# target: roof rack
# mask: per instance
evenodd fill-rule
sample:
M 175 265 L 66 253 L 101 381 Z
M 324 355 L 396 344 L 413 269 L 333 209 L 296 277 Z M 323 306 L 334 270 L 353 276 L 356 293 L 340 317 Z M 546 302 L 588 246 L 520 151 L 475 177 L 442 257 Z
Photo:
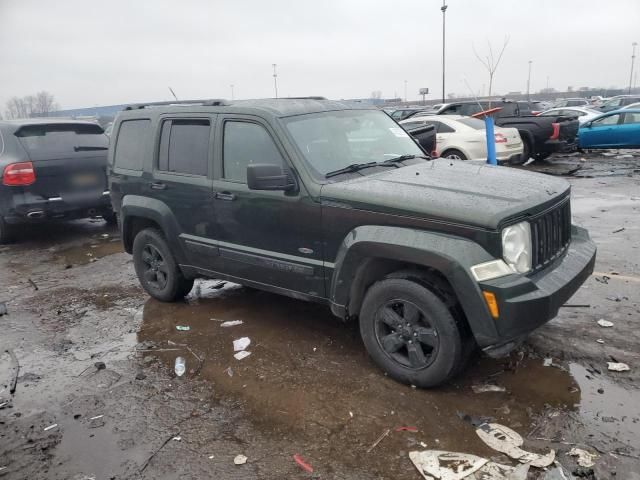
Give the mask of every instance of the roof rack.
M 279 99 L 303 100 L 327 100 L 327 98 L 323 96 L 303 96 L 301 97 L 282 97 Z
M 229 104 L 226 100 L 222 99 L 208 99 L 206 100 L 194 100 L 172 101 L 154 102 L 135 104 L 131 104 L 124 108 L 125 111 L 132 110 L 143 109 L 148 107 L 165 106 L 170 106 L 174 105 L 179 106 L 183 105 L 186 106 L 194 105 L 205 106 L 224 106 Z

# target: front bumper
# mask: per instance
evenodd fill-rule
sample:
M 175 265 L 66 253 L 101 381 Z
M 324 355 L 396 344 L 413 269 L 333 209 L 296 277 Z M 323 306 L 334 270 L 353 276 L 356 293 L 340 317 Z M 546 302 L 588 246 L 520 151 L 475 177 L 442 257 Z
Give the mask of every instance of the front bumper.
M 484 346 L 486 350 L 498 350 L 505 345 L 514 344 L 529 333 L 556 316 L 560 307 L 573 295 L 593 272 L 596 256 L 596 246 L 584 228 L 572 226 L 572 240 L 568 251 L 547 268 L 531 276 L 511 275 L 478 284 L 481 290 L 495 293 L 499 308 L 499 318 L 494 321 L 500 339 L 492 345 Z
M 85 218 L 112 212 L 110 197 L 108 191 L 97 193 L 81 193 L 63 197 L 47 198 L 27 192 L 13 194 L 9 197 L 8 205 L 4 204 L 5 210 L 3 216 L 5 221 L 10 224 L 51 220 L 58 219 L 68 219 Z

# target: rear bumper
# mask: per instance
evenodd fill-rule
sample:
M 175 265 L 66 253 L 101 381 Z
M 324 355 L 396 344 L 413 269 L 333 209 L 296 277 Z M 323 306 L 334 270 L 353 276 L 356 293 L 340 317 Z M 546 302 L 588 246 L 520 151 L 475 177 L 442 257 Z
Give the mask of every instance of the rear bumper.
M 479 289 L 494 293 L 498 302 L 499 310 L 499 317 L 495 322 L 499 337 L 499 341 L 492 345 L 484 346 L 486 351 L 501 350 L 510 345 L 514 346 L 526 335 L 555 317 L 559 309 L 579 288 L 593 272 L 596 256 L 596 246 L 585 229 L 573 226 L 572 240 L 567 253 L 553 264 L 531 277 L 513 275 L 481 283 Z
M 548 140 L 543 143 L 537 153 L 563 153 L 575 151 L 577 147 L 577 139 L 573 141 L 561 140 Z
M 79 194 L 69 197 L 46 198 L 27 192 L 14 193 L 3 197 L 2 214 L 6 222 L 10 224 L 17 223 L 34 222 L 58 219 L 64 219 L 85 218 L 112 212 L 109 192 L 105 191 L 101 194 Z

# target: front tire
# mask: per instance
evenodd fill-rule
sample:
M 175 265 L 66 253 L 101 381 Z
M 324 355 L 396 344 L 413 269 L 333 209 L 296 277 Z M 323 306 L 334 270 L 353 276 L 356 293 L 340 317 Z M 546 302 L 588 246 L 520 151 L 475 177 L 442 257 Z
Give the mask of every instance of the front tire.
M 136 236 L 133 243 L 133 258 L 135 270 L 142 286 L 149 295 L 163 302 L 171 302 L 181 299 L 189 293 L 193 286 L 194 280 L 185 278 L 177 264 L 161 232 L 151 227 L 140 231 Z
M 446 382 L 457 374 L 463 361 L 463 344 L 460 331 L 455 319 L 444 302 L 428 289 L 410 280 L 392 278 L 377 282 L 367 291 L 360 314 L 360 330 L 363 341 L 372 360 L 391 377 L 400 382 L 425 388 L 438 386 Z

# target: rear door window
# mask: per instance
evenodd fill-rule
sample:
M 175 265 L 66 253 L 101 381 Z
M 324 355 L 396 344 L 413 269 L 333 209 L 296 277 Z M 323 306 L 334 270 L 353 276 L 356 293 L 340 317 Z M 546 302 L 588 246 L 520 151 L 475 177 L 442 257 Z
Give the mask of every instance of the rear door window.
M 209 119 L 175 119 L 164 121 L 162 126 L 158 164 L 159 170 L 168 172 L 204 176 L 208 176 L 209 166 L 208 156 L 211 128 Z
M 104 133 L 103 129 L 98 124 L 68 124 L 49 124 L 27 125 L 22 127 L 16 131 L 15 135 L 27 152 L 32 161 L 63 158 L 98 153 L 106 154 L 109 144 L 109 139 Z
M 120 125 L 115 148 L 115 167 L 131 170 L 141 171 L 143 164 L 143 157 L 145 150 L 145 140 L 149 131 L 150 119 L 139 119 L 137 120 L 129 120 L 123 121 Z

